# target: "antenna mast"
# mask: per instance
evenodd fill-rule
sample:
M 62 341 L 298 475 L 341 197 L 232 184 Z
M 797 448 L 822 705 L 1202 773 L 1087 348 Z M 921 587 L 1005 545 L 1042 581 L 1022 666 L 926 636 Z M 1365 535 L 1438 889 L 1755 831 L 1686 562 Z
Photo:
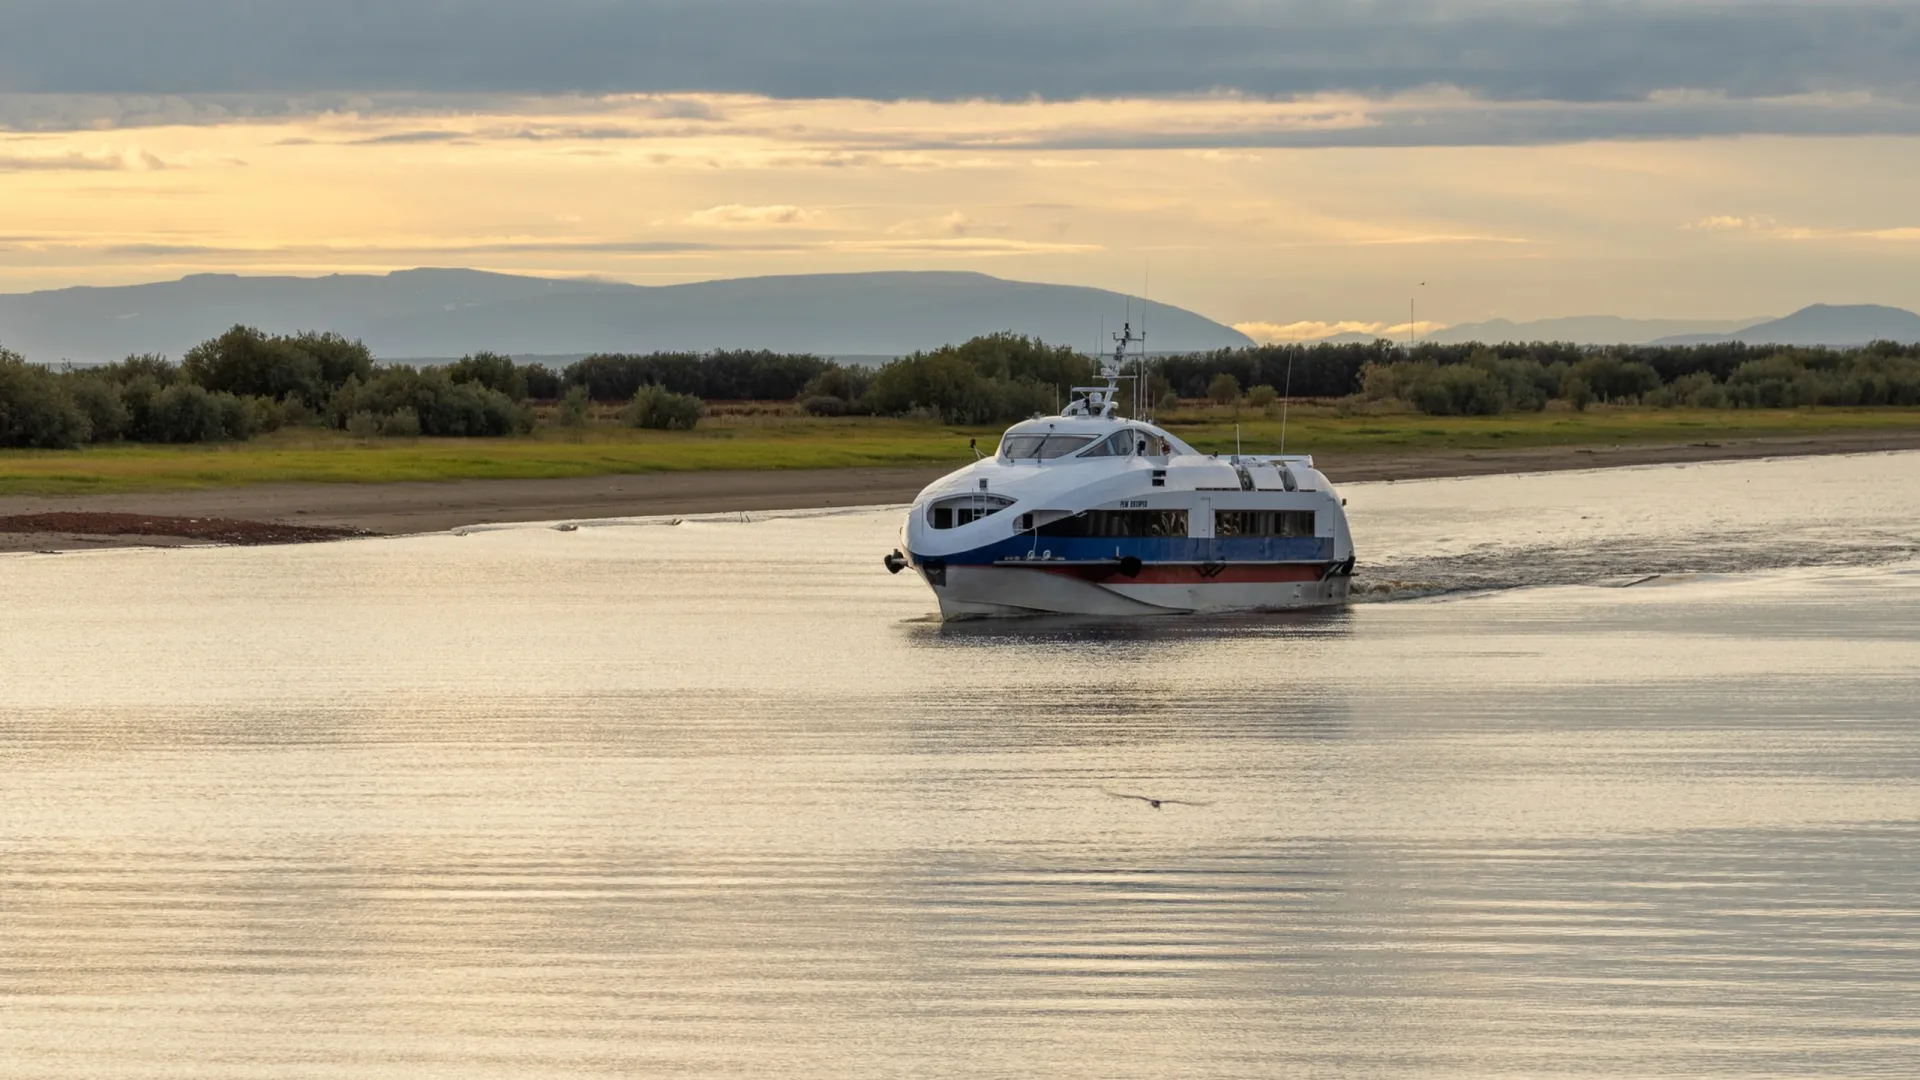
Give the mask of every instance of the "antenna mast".
M 1147 316 L 1150 305 L 1150 258 L 1144 260 L 1143 281 L 1142 331 L 1141 336 L 1142 345 L 1138 368 L 1138 376 L 1135 386 L 1135 413 L 1136 419 L 1144 417 L 1150 419 L 1149 403 L 1147 402 L 1150 392 L 1148 381 L 1148 360 L 1145 342 L 1147 335 Z
M 1285 393 L 1283 397 L 1283 406 L 1282 429 L 1280 443 L 1281 454 L 1285 453 L 1290 396 L 1291 374 L 1294 359 L 1293 352 L 1290 346 L 1288 356 L 1288 362 L 1285 380 Z

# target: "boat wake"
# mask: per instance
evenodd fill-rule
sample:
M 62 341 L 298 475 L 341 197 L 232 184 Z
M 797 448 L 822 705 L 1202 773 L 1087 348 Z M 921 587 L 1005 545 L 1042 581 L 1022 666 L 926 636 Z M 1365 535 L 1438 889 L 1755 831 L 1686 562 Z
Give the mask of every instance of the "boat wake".
M 1351 594 L 1354 602 L 1392 602 L 1452 594 L 1548 586 L 1628 587 L 1682 574 L 1733 574 L 1809 568 L 1876 566 L 1920 558 L 1920 535 L 1904 532 L 1840 531 L 1784 536 L 1776 531 L 1746 530 L 1676 537 L 1610 538 L 1589 547 L 1542 546 L 1507 547 L 1449 556 L 1392 555 L 1358 562 Z

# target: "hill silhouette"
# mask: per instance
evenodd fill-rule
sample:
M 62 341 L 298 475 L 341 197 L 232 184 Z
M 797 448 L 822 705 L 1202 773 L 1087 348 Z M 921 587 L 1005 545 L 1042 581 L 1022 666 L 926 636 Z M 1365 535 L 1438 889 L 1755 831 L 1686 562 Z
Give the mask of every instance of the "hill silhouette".
M 1879 305 L 1839 305 L 1815 304 L 1787 316 L 1725 334 L 1690 334 L 1667 337 L 1651 342 L 1656 345 L 1689 345 L 1734 342 L 1759 345 L 1770 344 L 1798 346 L 1858 346 L 1882 339 L 1912 344 L 1920 341 L 1920 315 L 1903 309 Z
M 175 281 L 120 287 L 86 287 L 0 296 L 0 343 L 39 361 L 102 362 L 149 351 L 175 356 L 238 323 L 268 331 L 331 330 L 364 340 L 379 356 L 391 358 L 456 356 L 481 349 L 507 353 L 567 354 L 764 348 L 829 355 L 898 355 L 1004 329 L 1086 349 L 1128 317 L 1146 325 L 1154 351 L 1201 350 L 1252 344 L 1242 333 L 1189 311 L 1100 289 L 1013 281 L 971 272 L 896 272 L 759 277 L 651 287 L 592 280 L 555 280 L 460 269 L 416 269 L 380 275 L 336 275 L 314 278 L 198 274 Z

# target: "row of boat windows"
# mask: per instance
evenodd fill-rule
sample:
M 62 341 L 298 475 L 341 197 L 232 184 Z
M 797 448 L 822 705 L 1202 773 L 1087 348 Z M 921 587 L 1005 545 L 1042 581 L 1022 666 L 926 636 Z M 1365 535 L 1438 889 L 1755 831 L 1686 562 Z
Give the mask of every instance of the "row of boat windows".
M 1096 436 L 1047 434 L 1043 435 L 1011 435 L 1004 438 L 1000 450 L 1001 456 L 1017 460 L 1052 460 L 1072 455 L 1095 443 Z M 1134 429 L 1124 429 L 1100 441 L 1080 456 L 1085 458 L 1120 457 L 1148 454 L 1151 443 L 1148 433 Z
M 1037 531 L 1038 536 L 1070 538 L 1141 538 L 1188 537 L 1189 519 L 1187 510 L 1096 510 L 1042 524 Z M 1219 538 L 1310 537 L 1316 535 L 1316 512 L 1311 510 L 1277 511 L 1214 511 L 1214 535 Z M 937 505 L 930 508 L 930 524 L 940 531 L 963 526 L 1001 511 L 1007 504 L 982 499 L 971 505 Z M 1020 532 L 1034 531 L 1030 514 L 1021 516 L 1017 524 Z
M 1097 510 L 1043 524 L 1037 530 L 1038 536 L 1070 538 L 1138 538 L 1187 537 L 1189 533 L 1188 510 Z M 1214 516 L 1214 536 L 1219 537 L 1311 537 L 1315 535 L 1316 520 L 1315 511 L 1215 511 Z M 1022 531 L 1032 531 L 1030 515 L 1022 515 Z
M 1184 510 L 1095 510 L 1043 524 L 1037 530 L 1038 536 L 1071 538 L 1188 537 L 1188 512 Z M 1031 528 L 1030 515 L 1024 516 L 1022 523 Z
M 1316 531 L 1315 510 L 1298 511 L 1215 511 L 1215 537 L 1312 537 Z

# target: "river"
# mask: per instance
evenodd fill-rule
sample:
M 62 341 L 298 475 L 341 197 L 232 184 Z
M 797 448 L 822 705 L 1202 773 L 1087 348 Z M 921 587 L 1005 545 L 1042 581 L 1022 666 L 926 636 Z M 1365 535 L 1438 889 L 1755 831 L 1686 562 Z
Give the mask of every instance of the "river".
M 897 510 L 507 527 L 339 544 L 0 557 L 0 1077 L 1088 1076 L 1109 1077 L 1908 1076 L 1920 1056 L 1920 457 L 1907 453 L 1348 486 L 1363 600 L 1340 613 L 1114 623 L 1074 620 L 938 625 L 921 584 L 883 571 Z

